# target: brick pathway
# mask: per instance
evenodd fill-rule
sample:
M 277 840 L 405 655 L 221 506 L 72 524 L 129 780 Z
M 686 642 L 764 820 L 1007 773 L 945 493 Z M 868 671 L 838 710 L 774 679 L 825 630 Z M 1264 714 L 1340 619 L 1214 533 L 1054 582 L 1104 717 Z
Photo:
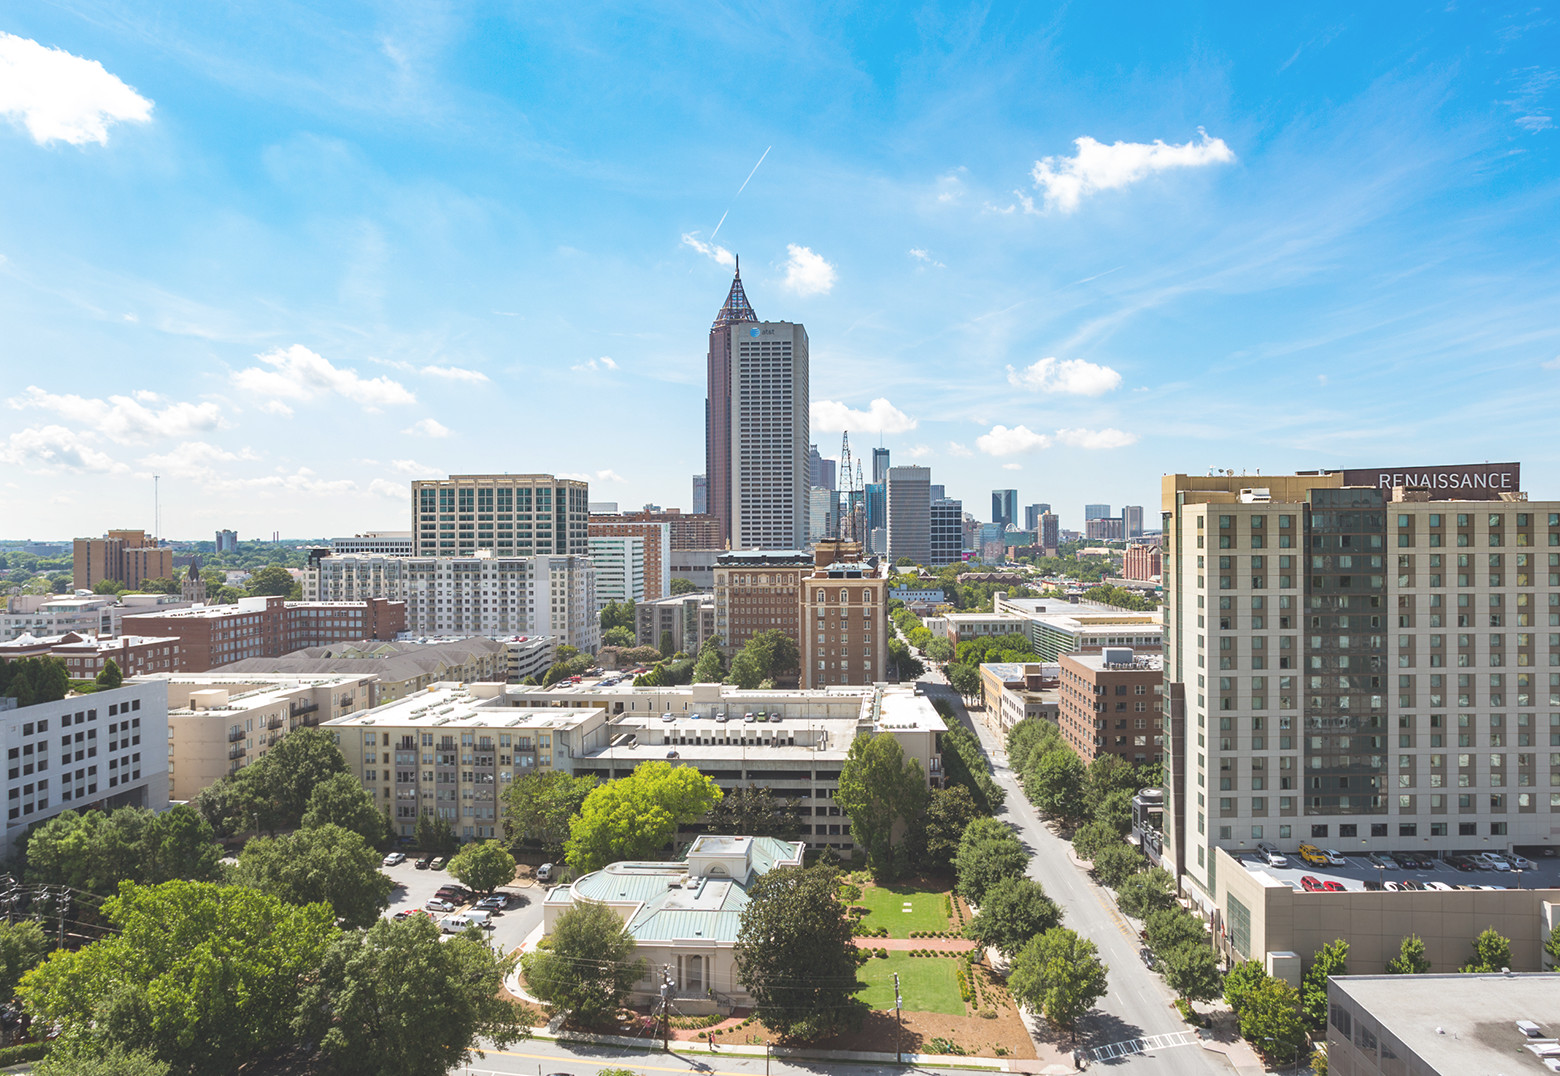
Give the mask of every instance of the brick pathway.
M 857 937 L 852 940 L 858 948 L 871 949 L 880 948 L 891 951 L 900 951 L 920 949 L 944 952 L 964 952 L 976 948 L 975 942 L 966 939 L 931 938 L 897 939 L 874 937 Z

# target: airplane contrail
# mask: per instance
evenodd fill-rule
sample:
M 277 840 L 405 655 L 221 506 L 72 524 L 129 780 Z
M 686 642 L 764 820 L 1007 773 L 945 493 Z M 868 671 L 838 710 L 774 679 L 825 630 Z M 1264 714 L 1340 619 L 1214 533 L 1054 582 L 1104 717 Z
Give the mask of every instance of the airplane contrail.
M 712 242 L 729 213 L 731 207 L 751 180 L 772 148 L 771 144 L 764 152 L 734 196 L 732 203 L 724 213 L 711 234 L 710 240 Z

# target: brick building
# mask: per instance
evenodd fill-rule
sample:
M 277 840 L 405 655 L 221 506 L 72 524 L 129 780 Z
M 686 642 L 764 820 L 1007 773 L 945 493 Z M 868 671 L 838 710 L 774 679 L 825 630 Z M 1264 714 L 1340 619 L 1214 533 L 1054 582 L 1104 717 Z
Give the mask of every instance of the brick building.
M 180 638 L 174 637 L 147 637 L 127 635 L 112 639 L 101 639 L 89 634 L 70 632 L 58 636 L 40 637 L 25 634 L 10 642 L 0 644 L 0 661 L 45 655 L 62 658 L 72 679 L 92 679 L 113 659 L 124 677 L 150 673 L 179 671 L 185 667 Z
M 716 631 L 728 656 L 735 654 L 754 634 L 771 629 L 782 630 L 802 647 L 802 579 L 813 572 L 815 562 L 812 555 L 791 550 L 746 550 L 725 553 L 718 558 L 714 572 L 715 584 Z
M 289 601 L 277 596 L 244 598 L 235 604 L 126 616 L 122 623 L 126 633 L 177 638 L 184 662 L 183 670 L 199 672 L 251 657 L 277 657 L 296 650 L 339 642 L 368 639 L 391 640 L 406 628 L 406 602 L 375 598 L 358 601 L 325 602 Z
M 1163 687 L 1162 655 L 1156 654 L 1137 655 L 1132 649 L 1109 647 L 1099 651 L 1060 654 L 1059 725 L 1068 743 L 1087 764 L 1102 754 L 1114 754 L 1133 765 L 1162 761 L 1163 735 L 1158 716 Z
M 700 550 L 723 549 L 727 546 L 719 518 L 709 514 L 687 514 L 675 509 L 657 512 L 645 511 L 629 511 L 610 516 L 593 516 L 592 522 L 619 522 L 665 524 L 669 527 L 670 550 Z
M 815 550 L 815 569 L 801 581 L 805 633 L 800 648 L 802 663 L 802 685 L 811 688 L 850 684 L 863 685 L 886 680 L 887 641 L 890 634 L 887 611 L 889 581 L 879 572 L 877 559 L 865 559 L 859 543 L 820 542 Z
M 1125 579 L 1148 581 L 1159 579 L 1162 573 L 1162 554 L 1160 544 L 1156 541 L 1150 542 L 1129 544 L 1124 552 L 1122 574 Z

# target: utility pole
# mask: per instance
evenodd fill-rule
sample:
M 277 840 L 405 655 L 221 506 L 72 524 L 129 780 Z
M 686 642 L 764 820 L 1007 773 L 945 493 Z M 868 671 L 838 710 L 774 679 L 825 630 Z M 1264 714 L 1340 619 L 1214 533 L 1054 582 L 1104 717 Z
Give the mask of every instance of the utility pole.
M 896 1031 L 896 1064 L 902 1064 L 902 1000 L 900 991 L 899 974 L 894 972 L 895 997 L 897 1026 Z
M 666 963 L 663 967 L 663 981 L 661 986 L 663 1036 L 663 1050 L 669 1052 L 669 1010 L 671 991 L 675 985 L 670 974 L 670 965 Z
M 58 926 L 57 949 L 63 947 L 65 936 L 65 921 L 70 895 L 69 887 L 61 886 L 55 896 L 58 909 Z

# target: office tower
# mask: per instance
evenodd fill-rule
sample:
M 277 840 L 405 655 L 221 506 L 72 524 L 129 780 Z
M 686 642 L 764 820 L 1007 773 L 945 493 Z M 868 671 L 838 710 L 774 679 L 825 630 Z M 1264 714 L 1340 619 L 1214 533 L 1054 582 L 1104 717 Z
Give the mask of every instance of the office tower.
M 525 556 L 533 554 L 588 554 L 589 499 L 587 482 L 539 474 L 491 474 L 483 475 L 455 475 L 445 479 L 413 480 L 411 488 L 415 556 L 470 556 L 483 549 L 502 556 Z
M 1560 663 L 1560 641 L 1543 630 L 1560 617 L 1560 592 L 1542 549 L 1560 547 L 1560 501 L 1523 501 L 1518 464 L 1480 464 L 1399 472 L 1356 470 L 1273 476 L 1164 476 L 1165 714 L 1176 747 L 1167 753 L 1165 856 L 1204 894 L 1215 891 L 1218 851 L 1303 841 L 1362 854 L 1406 847 L 1430 854 L 1547 843 L 1560 805 L 1560 758 L 1546 751 L 1557 689 L 1547 670 Z
M 865 521 L 864 525 L 868 533 L 875 529 L 885 527 L 887 523 L 886 484 L 882 483 L 871 483 L 866 485 L 863 495 Z M 872 552 L 883 554 L 884 550 L 873 548 Z
M 809 490 L 809 520 L 808 545 L 827 538 L 838 537 L 840 510 L 839 494 L 834 489 L 814 487 Z
M 238 536 L 235 530 L 224 529 L 215 532 L 215 553 L 237 552 Z
M 917 565 L 928 565 L 931 557 L 930 528 L 930 468 L 912 465 L 889 468 L 886 479 L 887 533 L 887 555 L 892 563 L 906 557 Z
M 1051 511 L 1051 505 L 1044 503 L 1037 503 L 1025 507 L 1025 522 L 1024 529 L 1030 531 L 1038 531 L 1040 526 L 1040 518 Z
M 589 536 L 590 558 L 595 570 L 595 596 L 598 610 L 610 602 L 640 602 L 646 599 L 646 544 L 644 538 L 631 534 L 593 534 Z
M 1130 539 L 1140 537 L 1143 532 L 1143 506 L 1128 505 L 1123 507 L 1122 514 L 1124 537 Z
M 1040 515 L 1037 536 L 1038 544 L 1050 553 L 1054 553 L 1060 543 L 1060 536 L 1059 517 L 1049 512 Z
M 884 447 L 872 448 L 872 482 L 880 484 L 885 483 L 887 472 L 890 466 L 890 450 Z
M 1092 519 L 1110 517 L 1112 513 L 1109 504 L 1086 504 L 1084 507 L 1084 514 L 1085 522 Z
M 1125 536 L 1121 517 L 1108 516 L 1094 518 L 1087 521 L 1085 527 L 1085 538 L 1089 540 L 1111 541 L 1122 540 Z
M 940 500 L 948 499 L 947 498 L 945 485 L 933 483 L 929 487 L 930 499 L 934 502 Z
M 816 445 L 811 445 L 809 451 L 809 463 L 810 483 L 813 488 L 820 488 L 833 490 L 837 488 L 836 477 L 836 461 L 821 456 Z
M 614 538 L 637 537 L 642 545 L 642 588 L 638 597 L 653 600 L 670 594 L 670 568 L 673 526 L 669 523 L 655 521 L 655 517 L 644 519 L 634 519 L 621 515 L 592 516 L 589 526 L 592 554 L 594 560 L 596 538 Z M 602 597 L 604 587 L 598 569 L 597 593 L 602 600 L 623 600 L 616 597 Z
M 941 498 L 930 501 L 930 567 L 938 567 L 961 562 L 963 548 L 962 501 Z
M 695 475 L 692 479 L 692 515 L 704 515 L 708 513 L 708 480 L 706 475 Z
M 743 290 L 738 266 L 729 293 L 710 330 L 707 360 L 706 447 L 707 512 L 720 520 L 722 532 L 729 538 L 732 532 L 732 417 L 731 413 L 732 343 L 737 325 L 757 322 L 757 317 Z
M 1013 489 L 992 490 L 992 521 L 1005 525 L 1014 525 L 1017 521 L 1017 491 Z
M 90 590 L 100 581 L 113 581 L 131 589 L 139 588 L 146 580 L 173 578 L 172 550 L 161 547 L 159 540 L 140 530 L 111 530 L 102 538 L 77 538 L 73 544 L 73 586 L 75 590 Z

